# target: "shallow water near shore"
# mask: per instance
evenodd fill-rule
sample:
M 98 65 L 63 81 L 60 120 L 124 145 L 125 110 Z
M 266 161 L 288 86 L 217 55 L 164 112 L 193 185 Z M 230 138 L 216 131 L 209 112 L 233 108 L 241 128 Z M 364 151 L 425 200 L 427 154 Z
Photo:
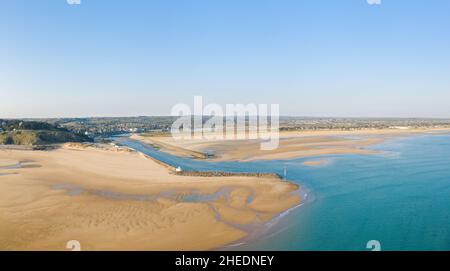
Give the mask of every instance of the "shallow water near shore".
M 384 142 L 369 148 L 382 152 L 372 155 L 344 155 L 320 156 L 329 162 L 323 165 L 309 166 L 302 164 L 312 158 L 306 158 L 282 161 L 236 162 L 215 162 L 175 157 L 139 142 L 119 138 L 121 143 L 171 165 L 180 166 L 185 170 L 245 172 L 273 172 L 283 175 L 283 168 L 287 166 L 287 179 L 301 185 L 304 190 L 308 190 L 308 199 L 303 201 L 303 206 L 289 210 L 287 215 L 277 222 L 277 226 L 262 237 L 242 244 L 237 244 L 231 249 L 254 250 L 367 250 L 366 245 L 369 240 L 379 240 L 382 250 L 450 250 L 450 135 L 422 135 L 399 138 L 389 138 Z

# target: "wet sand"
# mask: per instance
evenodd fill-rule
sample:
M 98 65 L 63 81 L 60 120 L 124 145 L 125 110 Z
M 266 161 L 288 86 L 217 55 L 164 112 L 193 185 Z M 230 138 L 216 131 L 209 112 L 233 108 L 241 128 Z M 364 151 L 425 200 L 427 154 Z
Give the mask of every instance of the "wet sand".
M 429 133 L 448 132 L 449 129 L 438 128 L 420 129 L 365 129 L 348 131 L 336 130 L 302 131 L 284 131 L 280 133 L 279 147 L 273 150 L 265 151 L 260 148 L 261 140 L 214 140 L 192 139 L 176 140 L 169 135 L 171 134 L 152 136 L 134 134 L 131 138 L 158 146 L 164 151 L 176 156 L 196 158 L 205 158 L 207 153 L 212 153 L 215 155 L 209 158 L 218 161 L 243 161 L 266 160 L 284 160 L 297 158 L 336 154 L 372 154 L 377 152 L 365 148 L 381 142 L 387 137 L 404 136 L 421 133 Z
M 65 250 L 68 240 L 79 240 L 83 250 L 206 250 L 218 248 L 237 242 L 251 233 L 253 226 L 267 222 L 279 214 L 300 203 L 300 197 L 294 193 L 299 186 L 273 177 L 257 177 L 241 176 L 219 177 L 178 176 L 170 169 L 139 153 L 107 146 L 102 149 L 74 144 L 68 144 L 59 149 L 48 151 L 10 150 L 0 150 L 0 250 Z

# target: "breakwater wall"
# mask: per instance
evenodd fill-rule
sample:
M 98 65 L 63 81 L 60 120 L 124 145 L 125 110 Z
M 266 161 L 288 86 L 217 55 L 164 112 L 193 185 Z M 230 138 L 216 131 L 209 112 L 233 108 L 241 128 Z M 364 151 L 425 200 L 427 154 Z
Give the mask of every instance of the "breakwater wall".
M 187 176 L 208 177 L 228 177 L 239 176 L 252 177 L 256 177 L 273 178 L 282 179 L 282 178 L 279 174 L 275 173 L 268 173 L 246 172 L 235 172 L 213 171 L 186 171 L 176 172 L 176 171 L 172 173 L 176 175 Z

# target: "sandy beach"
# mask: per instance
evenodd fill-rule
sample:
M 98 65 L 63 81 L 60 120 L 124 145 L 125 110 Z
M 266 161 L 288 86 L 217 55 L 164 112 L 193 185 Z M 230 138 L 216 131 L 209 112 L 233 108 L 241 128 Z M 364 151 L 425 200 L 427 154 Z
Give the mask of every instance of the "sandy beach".
M 269 221 L 279 214 L 299 204 L 298 186 L 271 176 L 193 176 L 177 175 L 171 167 L 144 155 L 126 148 L 119 148 L 108 145 L 97 146 L 73 143 L 64 145 L 54 150 L 44 151 L 35 151 L 19 148 L 0 148 L 0 250 L 65 250 L 67 241 L 78 240 L 84 250 L 206 250 L 218 248 L 241 241 L 260 225 Z M 261 152 L 258 140 L 208 141 L 176 141 L 166 136 L 148 137 L 133 134 L 132 139 L 145 141 L 175 155 L 200 158 L 206 150 L 214 150 L 215 160 L 232 160 L 245 161 L 263 159 L 287 159 L 299 157 L 312 157 L 304 162 L 304 166 L 319 166 L 327 163 L 326 159 L 313 158 L 318 155 L 351 153 L 366 154 L 374 153 L 364 147 L 381 142 L 387 137 L 442 131 L 443 130 L 425 130 L 355 131 L 345 132 L 339 131 L 283 132 L 280 139 L 280 147 L 273 151 Z
M 161 150 L 177 156 L 195 158 L 205 158 L 205 153 L 209 152 L 215 154 L 211 159 L 218 161 L 243 161 L 266 160 L 279 160 L 335 154 L 372 154 L 376 152 L 365 148 L 381 142 L 387 137 L 404 136 L 422 133 L 431 133 L 448 132 L 449 129 L 434 128 L 424 129 L 412 129 L 365 129 L 348 131 L 336 130 L 300 131 L 286 131 L 280 132 L 280 138 L 279 147 L 274 150 L 261 150 L 260 146 L 261 140 L 214 140 L 190 139 L 176 140 L 168 134 L 164 135 L 159 134 L 155 136 L 149 135 L 135 134 L 131 136 L 132 139 L 139 140 L 159 147 Z
M 75 239 L 80 242 L 83 250 L 207 250 L 221 247 L 240 240 L 250 233 L 241 226 L 257 225 L 268 221 L 281 212 L 299 204 L 301 198 L 293 192 L 299 189 L 297 185 L 274 178 L 232 176 L 228 177 L 200 177 L 175 175 L 170 169 L 139 153 L 107 147 L 101 149 L 74 144 L 68 144 L 53 151 L 0 150 L 0 250 L 65 250 L 67 241 Z M 184 200 L 185 195 L 213 195 L 217 195 L 207 200 Z

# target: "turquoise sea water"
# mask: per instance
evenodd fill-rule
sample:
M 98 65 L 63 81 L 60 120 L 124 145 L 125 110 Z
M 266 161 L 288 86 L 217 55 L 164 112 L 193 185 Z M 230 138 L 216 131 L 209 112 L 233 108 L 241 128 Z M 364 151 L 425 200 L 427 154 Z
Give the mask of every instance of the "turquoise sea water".
M 367 250 L 366 245 L 369 240 L 379 240 L 382 250 L 450 250 L 450 135 L 422 135 L 402 138 L 388 139 L 383 143 L 369 148 L 381 151 L 378 155 L 345 155 L 321 156 L 329 162 L 320 166 L 304 166 L 303 162 L 310 159 L 297 159 L 285 161 L 237 162 L 222 162 L 218 163 L 179 158 L 155 150 L 138 142 L 124 141 L 127 145 L 168 163 L 182 167 L 186 170 L 218 170 L 242 172 L 276 172 L 282 175 L 284 166 L 288 167 L 288 179 L 299 184 L 309 194 L 303 205 L 291 211 L 263 236 L 233 249 L 254 250 Z

